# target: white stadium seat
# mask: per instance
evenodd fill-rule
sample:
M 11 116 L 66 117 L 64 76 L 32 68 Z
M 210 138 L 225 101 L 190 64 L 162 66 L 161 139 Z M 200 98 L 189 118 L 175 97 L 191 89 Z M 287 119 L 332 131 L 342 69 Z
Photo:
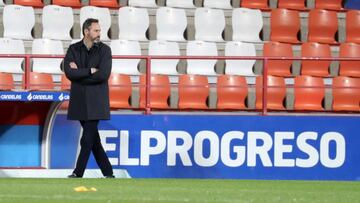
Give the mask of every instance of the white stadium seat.
M 138 41 L 118 40 L 112 40 L 110 44 L 111 49 L 112 51 L 112 55 L 136 55 L 140 56 L 141 54 L 141 49 L 140 45 Z M 138 69 L 138 66 L 140 62 L 140 59 L 113 59 L 112 62 L 112 72 L 114 73 L 132 75 L 139 75 L 141 74 Z
M 157 6 L 156 2 L 154 1 L 156 0 L 130 0 L 127 2 L 129 2 L 128 4 L 129 6 L 140 7 L 152 8 L 156 8 Z
M 187 26 L 187 20 L 185 11 L 186 10 L 167 7 L 162 7 L 158 9 L 157 8 L 156 16 L 157 38 L 157 40 L 179 41 L 185 41 L 184 34 L 185 31 Z
M 108 32 L 111 26 L 111 19 L 110 12 L 108 8 L 103 8 L 92 6 L 85 6 L 80 9 L 80 21 L 81 31 L 82 29 L 82 25 L 86 19 L 90 18 L 94 18 L 99 20 L 99 24 L 101 29 L 101 40 L 108 41 L 110 40 L 108 36 Z M 82 35 L 82 30 L 81 32 L 81 37 Z
M 170 7 L 183 8 L 195 8 L 195 6 L 193 0 L 166 0 L 166 6 Z
M 204 0 L 204 7 L 212 8 L 223 9 L 232 9 L 231 3 L 230 0 Z
M 165 56 L 180 56 L 180 52 L 178 43 L 176 42 L 162 41 L 157 40 L 155 41 L 150 41 L 149 46 L 149 55 L 154 55 L 154 56 L 158 55 Z M 179 59 L 170 59 L 166 60 L 160 59 L 155 59 L 151 61 L 151 74 L 155 74 L 178 75 L 177 69 L 177 65 L 179 61 Z
M 238 41 L 251 42 L 260 43 L 261 41 L 259 37 L 259 35 L 263 27 L 263 21 L 262 14 L 260 10 L 257 10 L 245 8 L 236 8 L 235 10 L 234 8 L 232 15 L 233 37 L 233 41 Z
M 71 28 L 73 27 L 74 22 L 73 11 L 71 7 L 65 7 L 54 5 L 48 5 L 43 8 L 42 20 L 43 32 L 43 38 L 59 40 L 70 40 L 72 39 L 70 35 Z
M 225 70 L 225 74 L 233 75 L 254 76 L 253 68 L 255 64 L 256 60 L 226 60 L 225 63 L 226 63 Z M 250 43 L 238 42 L 230 41 L 232 42 L 227 42 L 225 46 L 225 56 L 256 56 L 256 52 L 255 45 Z
M 0 7 L 3 7 L 5 5 L 3 0 L 0 0 Z
M 189 41 L 187 44 L 186 56 L 218 56 L 217 47 L 215 42 L 194 41 Z M 187 62 L 187 73 L 190 74 L 207 75 L 212 76 L 217 74 L 215 71 L 215 65 L 217 61 L 216 59 L 214 60 L 188 59 Z
M 149 17 L 147 9 L 142 8 L 128 7 L 121 7 L 119 10 L 118 16 L 119 22 L 119 39 L 131 40 L 142 41 L 147 41 L 146 34 L 147 29 L 148 31 L 149 25 Z
M 202 8 L 197 8 L 195 11 L 195 40 L 210 41 L 219 42 L 223 42 L 222 34 L 225 28 L 225 18 L 224 13 L 223 11 L 218 9 Z
M 24 58 L 0 58 L 0 72 L 11 73 L 13 73 L 14 79 L 16 81 L 21 81 L 22 75 L 23 74 L 22 63 L 24 62 Z M 22 40 L 6 38 L 0 38 L 0 54 L 25 54 L 25 49 L 24 44 Z
M 4 8 L 3 13 L 4 35 L 5 38 L 10 38 L 28 40 L 32 40 L 33 38 L 31 32 L 35 24 L 35 15 L 34 10 L 32 7 L 28 7 L 16 5 L 5 5 Z

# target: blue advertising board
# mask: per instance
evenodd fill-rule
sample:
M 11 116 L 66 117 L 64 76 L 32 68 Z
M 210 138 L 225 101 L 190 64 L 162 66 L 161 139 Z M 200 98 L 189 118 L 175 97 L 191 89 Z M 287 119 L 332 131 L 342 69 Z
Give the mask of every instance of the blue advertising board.
M 214 178 L 237 179 L 277 179 L 310 180 L 360 180 L 360 135 L 360 117 L 354 116 L 277 116 L 223 115 L 171 115 L 112 115 L 111 120 L 100 122 L 99 128 L 102 142 L 114 168 L 126 169 L 130 176 L 136 178 Z M 58 127 L 70 122 L 65 119 L 66 115 L 59 115 L 55 122 L 52 137 L 51 168 L 70 168 L 74 167 L 78 142 L 80 134 L 79 130 L 68 131 L 64 134 L 63 128 Z M 89 168 L 97 168 L 96 162 L 91 158 L 88 165 Z M 64 157 L 64 150 L 67 146 L 71 150 Z

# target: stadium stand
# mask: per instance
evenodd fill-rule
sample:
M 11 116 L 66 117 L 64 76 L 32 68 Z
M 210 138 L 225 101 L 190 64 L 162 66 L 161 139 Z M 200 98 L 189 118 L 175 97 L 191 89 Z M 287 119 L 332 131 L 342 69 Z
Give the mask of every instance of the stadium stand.
M 360 111 L 360 106 L 359 108 L 360 100 L 360 78 L 355 78 L 343 76 L 338 76 L 333 79 L 332 91 L 333 97 L 333 104 L 332 106 L 334 111 Z
M 295 77 L 294 91 L 295 93 L 294 106 L 295 110 L 307 110 L 322 111 L 324 110 L 323 106 L 323 102 L 325 95 L 324 83 L 323 78 L 319 77 L 315 77 L 306 75 L 301 75 L 303 76 L 299 76 Z
M 14 0 L 14 4 L 18 5 L 27 6 L 35 7 L 36 8 L 40 8 L 44 6 L 43 2 L 40 0 Z
M 94 6 L 100 7 L 104 7 L 112 9 L 118 9 L 119 7 L 118 1 L 116 0 L 90 0 L 89 5 Z
M 141 54 L 141 50 L 140 45 L 138 41 L 118 40 L 112 40 L 110 44 L 110 47 L 112 51 L 112 55 L 131 55 L 140 56 Z M 113 59 L 112 64 L 112 73 L 124 74 L 131 75 L 138 75 L 142 74 L 139 71 L 138 66 L 140 62 L 140 59 Z
M 280 8 L 290 9 L 294 10 L 298 10 L 302 11 L 304 10 L 308 10 L 305 5 L 305 0 L 278 0 L 278 2 L 277 7 Z
M 6 38 L 23 39 L 32 40 L 33 38 L 31 32 L 35 24 L 35 17 L 34 10 L 32 7 L 16 5 L 7 5 L 4 7 L 3 14 L 4 36 Z
M 231 3 L 230 0 L 204 0 L 205 1 L 203 3 L 204 7 L 220 9 L 232 9 Z
M 344 76 L 356 77 L 360 77 L 360 68 L 359 70 L 360 65 L 360 61 L 340 61 L 340 68 L 339 75 Z M 339 56 L 342 57 L 347 57 L 360 58 L 360 46 L 359 44 L 351 43 L 342 43 L 340 46 Z
M 348 10 L 346 14 L 346 42 L 349 42 L 360 43 L 360 11 L 358 10 Z
M 166 0 L 166 6 L 170 7 L 183 8 L 195 8 L 195 6 L 193 2 L 193 0 Z
M 194 41 L 189 41 L 187 44 L 186 56 L 218 56 L 217 47 L 215 42 Z M 187 72 L 188 74 L 209 75 L 209 76 L 218 74 L 215 71 L 215 65 L 217 61 L 218 60 L 204 60 L 192 59 L 188 59 L 187 62 Z
M 278 42 L 268 42 L 264 44 L 263 51 L 263 56 L 282 57 L 293 57 L 293 53 L 291 44 L 282 43 Z M 291 68 L 293 62 L 290 60 L 269 60 L 267 65 L 268 74 L 270 75 L 288 77 L 292 76 Z
M 81 31 L 82 29 L 82 25 L 84 21 L 88 18 L 95 18 L 99 20 L 99 24 L 101 29 L 102 34 L 101 35 L 101 40 L 109 41 L 108 31 L 109 31 L 111 24 L 111 19 L 110 12 L 108 8 L 103 8 L 92 6 L 85 6 L 80 8 L 80 21 Z
M 211 41 L 216 42 L 223 42 L 224 40 L 222 36 L 222 34 L 225 28 L 225 17 L 223 11 L 219 9 L 199 8 L 198 7 L 195 11 L 195 40 Z
M 165 75 L 160 75 L 152 74 L 150 78 L 150 84 L 151 82 L 150 89 L 150 106 L 151 108 L 160 109 L 168 109 L 169 107 L 170 93 L 170 84 L 169 77 Z M 145 108 L 146 98 L 146 75 L 141 75 L 140 80 L 140 108 Z
M 156 22 L 157 36 L 157 40 L 179 41 L 184 42 L 182 41 L 186 41 L 184 37 L 184 33 L 186 29 L 187 25 L 187 21 L 186 14 L 184 9 L 179 9 L 167 7 L 162 7 L 156 10 Z
M 65 7 L 54 5 L 48 5 L 43 8 L 42 19 L 42 24 L 43 30 L 42 34 L 43 38 L 59 40 L 71 40 L 70 32 L 74 24 L 73 10 L 69 7 Z
M 147 9 L 142 8 L 128 7 L 124 7 L 120 8 L 118 13 L 119 29 L 119 39 L 133 40 L 142 41 L 147 41 L 146 33 L 149 27 L 149 17 Z M 125 20 L 122 19 L 127 19 Z
M 180 75 L 179 80 L 179 85 L 178 89 L 179 97 L 178 108 L 181 109 L 208 109 L 207 101 L 209 96 L 209 85 L 208 80 L 206 76 L 198 75 L 182 74 L 184 75 Z M 193 96 L 196 95 L 196 97 Z
M 263 21 L 262 14 L 260 10 L 256 10 L 244 8 L 236 8 L 235 10 L 234 8 L 232 15 L 233 41 L 237 41 L 250 42 L 258 43 L 262 41 L 260 39 L 259 36 L 261 31 L 263 27 Z
M 286 96 L 286 88 L 285 81 L 283 77 L 279 77 L 273 76 L 268 75 L 267 82 L 267 105 L 266 107 L 271 110 L 285 110 L 285 105 L 284 107 Z M 258 76 L 256 79 L 256 109 L 262 109 L 263 107 L 263 76 Z
M 149 55 L 158 56 L 156 55 L 165 56 L 180 56 L 180 52 L 178 43 L 176 42 L 162 41 L 156 40 L 154 41 L 150 41 L 148 51 L 149 51 Z M 178 75 L 177 68 L 178 62 L 179 64 L 179 59 L 171 59 L 163 60 L 159 59 L 155 59 L 151 61 L 151 73 L 154 74 L 177 75 Z
M 120 74 L 112 73 L 110 76 L 109 81 L 110 91 L 109 89 L 110 104 L 110 108 L 114 109 L 125 108 L 129 108 L 131 107 L 129 102 L 131 97 L 132 89 L 131 80 L 129 75 Z
M 225 74 L 234 75 L 251 76 L 255 76 L 254 70 L 255 60 L 225 60 Z M 238 42 L 226 42 L 225 49 L 225 56 L 256 56 L 256 52 L 254 44 L 250 43 Z
M 331 11 L 320 9 L 313 9 L 309 11 L 308 36 L 308 42 L 315 42 L 331 44 L 337 44 L 337 41 L 335 39 L 335 34 L 337 33 L 338 29 L 338 21 L 337 14 L 335 11 Z
M 52 4 L 55 5 L 63 6 L 65 7 L 80 8 L 82 6 L 81 1 L 82 0 L 52 0 Z
M 300 43 L 299 38 L 298 40 L 298 35 L 300 31 L 300 19 L 299 12 L 294 10 L 284 9 L 272 9 L 271 14 L 271 32 L 270 39 L 271 41 L 275 41 L 289 43 Z
M 241 76 L 231 75 L 222 75 L 218 77 L 217 84 L 217 108 L 220 109 L 246 109 L 246 101 L 248 94 L 248 88 L 247 83 L 245 78 Z
M 301 74 L 304 75 L 318 76 L 322 77 L 326 77 L 330 75 L 329 69 L 331 61 L 323 61 L 305 60 L 307 61 L 302 61 L 301 70 Z M 301 47 L 301 55 L 304 57 L 331 57 L 331 53 L 330 46 L 327 44 L 322 44 L 314 42 L 306 42 L 308 43 L 303 43 Z

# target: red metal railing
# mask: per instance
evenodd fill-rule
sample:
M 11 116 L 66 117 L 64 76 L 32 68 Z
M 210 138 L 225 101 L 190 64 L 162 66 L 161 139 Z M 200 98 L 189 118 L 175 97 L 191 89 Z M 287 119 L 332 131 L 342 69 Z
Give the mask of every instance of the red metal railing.
M 141 59 L 146 60 L 146 96 L 145 113 L 150 114 L 151 110 L 150 103 L 151 97 L 150 90 L 151 86 L 150 82 L 151 78 L 151 60 L 155 59 L 160 60 L 166 60 L 173 59 L 186 60 L 190 59 L 191 60 L 259 60 L 264 61 L 263 68 L 263 87 L 262 98 L 263 102 L 262 115 L 267 115 L 267 92 L 268 86 L 267 82 L 268 70 L 268 60 L 288 60 L 297 61 L 295 60 L 304 61 L 312 60 L 323 61 L 360 61 L 360 58 L 338 57 L 281 57 L 259 56 L 154 56 L 144 55 L 140 56 L 132 55 L 118 55 L 113 57 L 113 59 Z M 23 89 L 30 89 L 29 77 L 31 70 L 31 58 L 64 58 L 64 55 L 44 55 L 22 54 L 0 54 L 0 58 L 25 58 L 25 80 L 23 83 Z

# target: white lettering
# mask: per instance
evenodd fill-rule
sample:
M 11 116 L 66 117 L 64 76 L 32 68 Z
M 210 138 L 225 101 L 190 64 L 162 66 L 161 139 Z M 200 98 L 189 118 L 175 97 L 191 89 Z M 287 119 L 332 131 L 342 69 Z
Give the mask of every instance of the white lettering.
M 210 131 L 201 131 L 196 134 L 196 135 L 194 139 L 194 160 L 199 166 L 208 167 L 214 166 L 218 161 L 219 157 L 219 137 L 214 132 Z M 207 158 L 203 156 L 203 146 L 204 140 L 208 140 L 210 142 L 210 146 L 209 151 L 210 155 Z
M 168 134 L 168 140 L 167 161 L 167 165 L 170 166 L 175 166 L 177 162 L 176 163 L 176 158 L 177 154 L 178 154 L 184 166 L 192 166 L 192 163 L 188 152 L 191 148 L 193 143 L 192 138 L 190 134 L 184 131 L 169 131 Z M 182 140 L 183 143 L 181 145 L 177 145 L 177 140 Z
M 140 161 L 141 165 L 146 166 L 150 165 L 149 164 L 150 155 L 156 155 L 161 153 L 165 150 L 166 146 L 166 140 L 165 136 L 162 132 L 158 131 L 157 131 L 143 130 L 145 131 L 141 131 L 141 154 Z M 157 144 L 155 146 L 151 146 L 150 140 L 152 140 L 152 139 L 156 140 Z
M 230 154 L 230 147 L 231 141 L 236 140 L 234 139 L 242 140 L 244 136 L 244 133 L 240 131 L 231 131 L 224 134 L 221 141 L 221 159 L 223 163 L 227 166 L 232 167 L 238 167 L 244 164 L 245 160 L 246 152 L 246 148 L 243 146 L 234 146 L 232 150 L 236 155 L 235 159 L 231 159 Z

